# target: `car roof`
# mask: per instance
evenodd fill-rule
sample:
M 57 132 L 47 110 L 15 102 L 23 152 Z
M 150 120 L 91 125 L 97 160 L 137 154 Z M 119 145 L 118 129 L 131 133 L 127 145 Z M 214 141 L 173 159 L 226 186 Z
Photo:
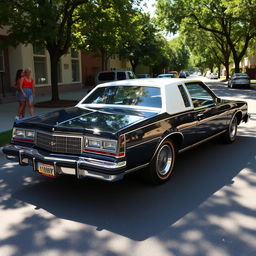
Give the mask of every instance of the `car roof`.
M 185 79 L 187 80 L 176 78 L 168 78 L 164 79 L 152 78 L 148 78 L 146 79 L 132 79 L 116 81 L 106 83 L 98 85 L 97 87 L 116 86 L 145 86 L 158 87 L 160 88 L 164 86 L 173 86 L 185 83 L 194 82 L 201 82 L 200 80 L 194 79 Z

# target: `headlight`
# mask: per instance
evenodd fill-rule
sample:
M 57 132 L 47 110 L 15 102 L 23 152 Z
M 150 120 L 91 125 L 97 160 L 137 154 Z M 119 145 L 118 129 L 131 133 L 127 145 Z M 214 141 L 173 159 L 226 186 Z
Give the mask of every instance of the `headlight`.
M 14 128 L 13 131 L 13 137 L 25 137 L 25 130 L 21 129 Z
M 35 135 L 35 131 L 34 130 L 30 130 L 21 128 L 14 128 L 13 130 L 12 139 L 14 140 L 28 142 L 33 142 L 34 140 Z
M 35 134 L 35 132 L 31 130 L 25 130 L 25 137 L 32 138 L 34 138 Z
M 117 142 L 115 141 L 101 141 L 103 142 L 102 144 L 102 148 L 108 150 L 112 151 L 116 151 Z
M 88 147 L 97 148 L 101 148 L 101 141 L 99 140 L 92 139 L 88 139 L 87 141 L 87 145 Z
M 102 154 L 113 155 L 115 156 L 117 152 L 117 141 L 115 140 L 111 140 L 93 137 L 85 137 L 85 144 L 84 151 Z

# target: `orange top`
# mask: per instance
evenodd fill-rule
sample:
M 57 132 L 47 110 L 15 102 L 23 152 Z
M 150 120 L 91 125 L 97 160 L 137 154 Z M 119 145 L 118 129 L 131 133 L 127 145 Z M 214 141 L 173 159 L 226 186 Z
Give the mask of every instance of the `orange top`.
M 29 82 L 28 79 L 25 77 L 24 76 L 22 88 L 32 88 L 33 86 L 33 80 L 32 78 Z

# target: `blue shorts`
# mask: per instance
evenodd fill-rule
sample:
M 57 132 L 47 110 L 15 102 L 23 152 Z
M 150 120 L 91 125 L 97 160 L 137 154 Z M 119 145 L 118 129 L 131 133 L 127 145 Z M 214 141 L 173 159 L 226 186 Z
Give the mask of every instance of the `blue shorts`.
M 23 88 L 23 92 L 25 93 L 27 97 L 24 97 L 21 91 L 18 91 L 17 94 L 18 101 L 33 101 L 33 93 L 31 88 Z

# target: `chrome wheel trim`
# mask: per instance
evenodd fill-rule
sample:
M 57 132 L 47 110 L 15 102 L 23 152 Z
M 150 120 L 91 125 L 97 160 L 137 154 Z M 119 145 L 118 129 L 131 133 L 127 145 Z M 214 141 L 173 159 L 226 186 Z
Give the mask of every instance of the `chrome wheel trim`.
M 166 144 L 162 146 L 158 152 L 156 160 L 156 169 L 158 173 L 161 177 L 166 176 L 171 169 L 171 168 L 173 161 L 173 153 L 171 147 L 168 145 Z
M 233 139 L 236 137 L 237 131 L 237 123 L 236 118 L 233 118 L 230 124 L 229 133 L 230 138 Z

